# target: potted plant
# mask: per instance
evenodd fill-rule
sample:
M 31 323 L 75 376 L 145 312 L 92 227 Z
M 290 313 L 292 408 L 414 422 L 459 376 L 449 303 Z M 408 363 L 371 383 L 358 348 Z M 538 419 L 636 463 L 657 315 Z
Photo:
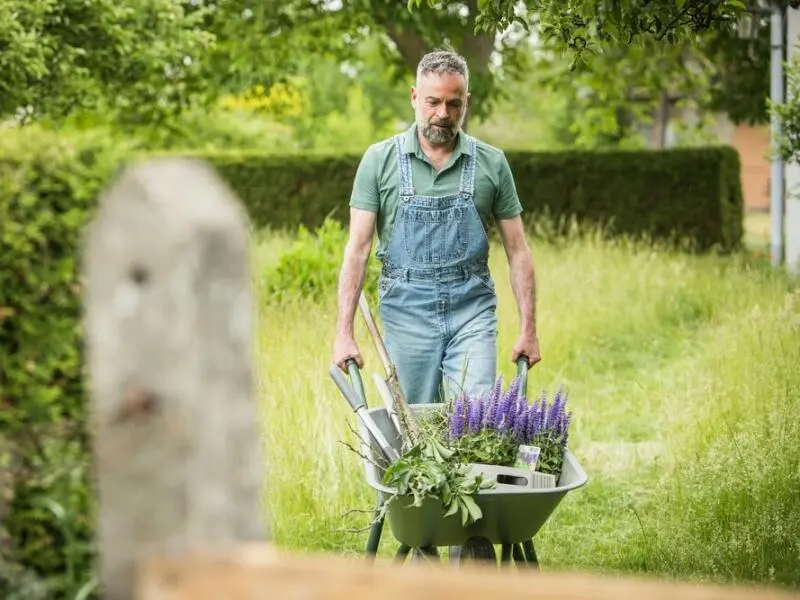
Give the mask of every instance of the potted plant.
M 545 393 L 530 405 L 520 389 L 520 379 L 516 376 L 506 390 L 502 392 L 502 381 L 499 377 L 489 393 L 477 394 L 466 391 L 460 394 L 448 404 L 448 439 L 460 461 L 480 466 L 500 467 L 484 470 L 496 475 L 506 474 L 510 477 L 524 477 L 530 473 L 545 475 L 532 478 L 530 487 L 554 487 L 560 475 L 567 443 L 572 413 L 567 410 L 567 396 L 562 387 L 557 390 L 550 403 Z
M 420 433 L 414 443 L 400 458 L 385 468 L 383 483 L 396 490 L 396 495 L 413 499 L 411 505 L 419 507 L 427 497 L 438 498 L 442 503 L 445 517 L 459 513 L 465 525 L 481 519 L 481 511 L 473 497 L 482 490 L 499 486 L 523 486 L 529 488 L 555 488 L 562 468 L 572 413 L 567 411 L 567 395 L 560 388 L 549 403 L 545 393 L 530 405 L 520 389 L 520 377 L 515 377 L 504 392 L 502 388 L 502 378 L 498 378 L 490 392 L 478 394 L 467 390 L 433 410 L 426 410 L 419 420 Z

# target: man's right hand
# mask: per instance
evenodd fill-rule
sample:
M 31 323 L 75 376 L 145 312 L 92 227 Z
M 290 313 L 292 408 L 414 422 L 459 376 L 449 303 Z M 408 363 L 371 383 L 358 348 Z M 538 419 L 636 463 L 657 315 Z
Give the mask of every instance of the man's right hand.
M 333 349 L 333 361 L 339 368 L 346 372 L 346 363 L 349 358 L 354 358 L 359 368 L 363 368 L 363 359 L 355 339 L 349 336 L 337 336 L 334 342 Z

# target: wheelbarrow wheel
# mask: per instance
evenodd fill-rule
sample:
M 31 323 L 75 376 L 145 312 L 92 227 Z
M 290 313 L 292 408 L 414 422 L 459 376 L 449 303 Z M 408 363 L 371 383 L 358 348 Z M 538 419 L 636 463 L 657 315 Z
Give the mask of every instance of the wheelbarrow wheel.
M 467 539 L 462 546 L 453 546 L 449 547 L 449 560 L 455 566 L 459 566 L 465 562 L 473 561 L 480 562 L 497 562 L 497 556 L 493 544 L 486 538 L 480 536 L 476 536 Z

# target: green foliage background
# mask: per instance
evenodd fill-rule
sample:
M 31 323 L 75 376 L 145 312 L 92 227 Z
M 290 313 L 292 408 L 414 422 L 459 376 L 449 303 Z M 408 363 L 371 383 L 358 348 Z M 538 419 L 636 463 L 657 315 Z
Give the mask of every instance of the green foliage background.
M 90 217 L 99 191 L 117 167 L 120 147 L 101 135 L 68 140 L 48 132 L 32 131 L 22 139 L 5 138 L 0 143 L 0 242 L 0 408 L 0 459 L 11 486 L 6 513 L 1 515 L 2 535 L 10 540 L 7 544 L 0 543 L 0 579 L 17 582 L 28 590 L 24 598 L 61 598 L 91 584 L 93 518 L 88 449 L 91 435 L 87 429 L 80 318 L 82 309 L 79 252 L 84 227 Z

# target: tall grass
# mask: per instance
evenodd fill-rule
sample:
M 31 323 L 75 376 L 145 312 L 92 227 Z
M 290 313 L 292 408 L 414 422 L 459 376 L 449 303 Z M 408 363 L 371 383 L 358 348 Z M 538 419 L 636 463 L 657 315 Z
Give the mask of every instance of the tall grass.
M 589 235 L 575 236 L 565 243 L 551 244 L 533 240 L 538 286 L 538 320 L 543 361 L 529 373 L 529 396 L 564 385 L 574 412 L 570 446 L 591 478 L 588 486 L 568 495 L 538 536 L 536 543 L 544 568 L 641 572 L 664 577 L 781 583 L 796 586 L 800 583 L 800 426 L 800 296 L 780 275 L 736 257 L 695 256 Z M 351 531 L 366 526 L 370 515 L 347 511 L 371 508 L 375 497 L 365 484 L 359 460 L 342 442 L 353 441 L 354 417 L 328 375 L 336 312 L 335 290 L 316 304 L 301 299 L 279 306 L 262 297 L 259 336 L 259 378 L 269 482 L 265 502 L 276 543 L 285 547 L 353 553 L 362 551 L 367 533 Z M 501 372 L 507 380 L 515 373 L 509 355 L 517 332 L 517 317 L 502 248 L 494 246 L 491 262 L 499 293 Z M 380 401 L 369 378 L 382 370 L 362 321 L 358 321 L 357 336 L 366 360 L 363 376 L 373 405 Z M 261 275 L 288 239 L 256 254 L 256 273 Z M 397 545 L 386 527 L 380 551 L 393 552 Z

